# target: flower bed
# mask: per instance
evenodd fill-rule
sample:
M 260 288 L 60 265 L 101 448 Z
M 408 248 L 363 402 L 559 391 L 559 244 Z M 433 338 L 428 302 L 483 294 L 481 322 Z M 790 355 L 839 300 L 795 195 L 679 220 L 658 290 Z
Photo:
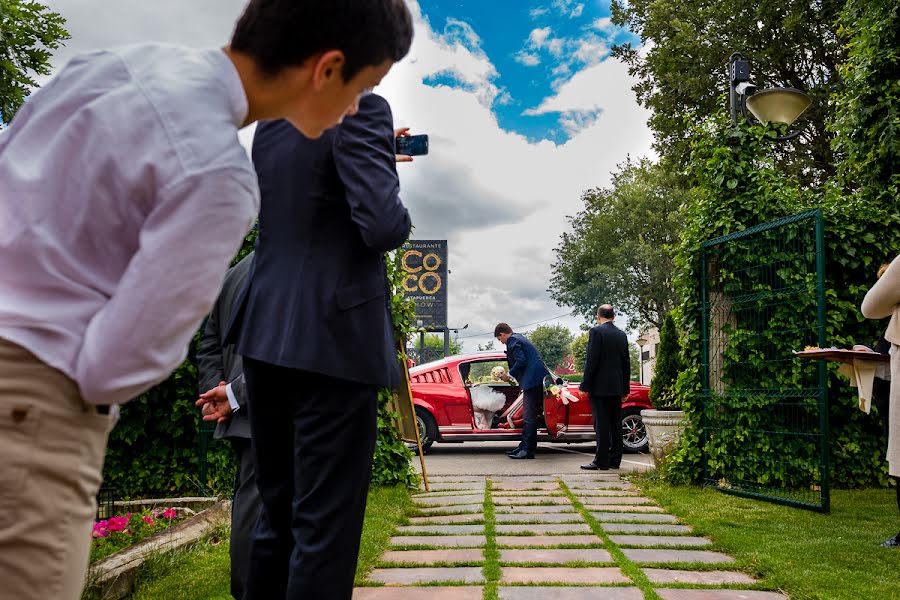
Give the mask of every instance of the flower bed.
M 115 516 L 108 519 L 99 521 L 94 524 L 92 535 L 93 539 L 90 556 L 90 562 L 94 562 L 130 546 L 183 520 L 193 513 L 173 508 L 146 510 L 136 513 L 129 512 L 124 515 Z

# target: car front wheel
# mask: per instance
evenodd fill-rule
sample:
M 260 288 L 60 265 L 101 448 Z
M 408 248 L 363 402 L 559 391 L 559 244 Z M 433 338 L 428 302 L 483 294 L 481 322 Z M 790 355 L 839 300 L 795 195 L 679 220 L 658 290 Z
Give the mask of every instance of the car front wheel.
M 648 447 L 648 439 L 646 430 L 640 413 L 642 409 L 638 407 L 630 407 L 623 410 L 622 424 L 623 446 L 623 450 L 628 453 L 635 453 L 646 452 Z
M 437 426 L 434 417 L 430 414 L 428 410 L 419 406 L 415 406 L 416 419 L 420 441 L 422 446 L 423 452 L 427 452 L 433 444 L 437 437 Z

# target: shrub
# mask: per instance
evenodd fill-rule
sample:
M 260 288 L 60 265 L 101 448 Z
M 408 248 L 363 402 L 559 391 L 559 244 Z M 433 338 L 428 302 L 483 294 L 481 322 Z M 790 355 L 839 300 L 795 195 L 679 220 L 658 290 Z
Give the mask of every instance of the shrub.
M 660 334 L 660 339 L 653 378 L 650 387 L 649 395 L 654 407 L 658 410 L 681 410 L 675 392 L 674 385 L 682 368 L 681 350 L 678 333 L 672 313 L 670 312 L 665 316 Z

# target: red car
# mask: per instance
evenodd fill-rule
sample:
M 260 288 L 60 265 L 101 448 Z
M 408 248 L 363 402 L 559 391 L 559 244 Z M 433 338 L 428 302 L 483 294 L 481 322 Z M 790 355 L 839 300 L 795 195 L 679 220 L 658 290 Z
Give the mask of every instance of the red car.
M 521 438 L 523 419 L 519 387 L 497 380 L 497 370 L 509 371 L 505 352 L 486 352 L 473 354 L 457 355 L 411 368 L 410 373 L 411 390 L 423 449 L 427 449 L 435 442 L 492 441 L 517 441 Z M 549 371 L 545 379 L 544 422 L 539 424 L 538 440 L 554 442 L 591 442 L 595 440 L 591 408 L 586 394 L 578 389 L 578 383 L 568 383 Z M 647 448 L 647 436 L 639 411 L 651 408 L 648 387 L 632 382 L 630 393 L 622 404 L 622 427 L 624 451 L 641 452 Z M 488 416 L 473 407 L 472 389 L 484 385 L 506 397 L 501 408 Z

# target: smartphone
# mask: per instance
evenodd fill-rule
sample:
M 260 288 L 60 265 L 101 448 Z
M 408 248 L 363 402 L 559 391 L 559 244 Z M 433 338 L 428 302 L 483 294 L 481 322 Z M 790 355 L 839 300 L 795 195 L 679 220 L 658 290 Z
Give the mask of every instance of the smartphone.
M 396 138 L 396 154 L 412 156 L 428 155 L 428 135 L 423 134 Z

